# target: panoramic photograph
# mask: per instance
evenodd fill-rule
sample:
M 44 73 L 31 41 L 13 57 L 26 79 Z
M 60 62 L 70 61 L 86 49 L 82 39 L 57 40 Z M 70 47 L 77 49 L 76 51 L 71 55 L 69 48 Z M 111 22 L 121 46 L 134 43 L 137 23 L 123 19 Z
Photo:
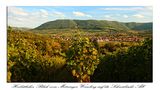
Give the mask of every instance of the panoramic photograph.
M 20 82 L 75 82 L 79 83 L 92 82 L 133 82 L 153 82 L 153 64 L 152 51 L 153 27 L 153 11 L 151 6 L 8 6 L 7 9 L 7 61 L 7 83 Z

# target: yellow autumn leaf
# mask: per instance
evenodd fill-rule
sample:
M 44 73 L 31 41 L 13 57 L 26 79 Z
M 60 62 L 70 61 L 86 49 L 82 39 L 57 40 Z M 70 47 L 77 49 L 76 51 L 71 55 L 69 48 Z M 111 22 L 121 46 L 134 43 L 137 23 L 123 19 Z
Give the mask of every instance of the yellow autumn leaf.
M 74 70 L 76 69 L 72 70 L 72 75 L 75 76 L 76 76 L 76 70 Z

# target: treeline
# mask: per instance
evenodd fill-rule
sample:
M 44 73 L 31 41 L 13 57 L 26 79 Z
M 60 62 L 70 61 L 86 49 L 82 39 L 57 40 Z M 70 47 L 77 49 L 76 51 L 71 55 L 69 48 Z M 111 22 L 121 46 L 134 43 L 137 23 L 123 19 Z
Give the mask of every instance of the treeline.
M 7 65 L 8 63 L 7 70 L 7 81 L 10 82 L 119 82 L 123 81 L 128 82 L 145 82 L 152 81 L 152 39 L 146 40 L 142 44 L 129 47 L 128 49 L 124 49 L 122 50 L 118 48 L 127 47 L 124 43 L 117 45 L 118 44 L 110 45 L 106 44 L 102 47 L 96 42 L 91 42 L 88 38 L 78 37 L 74 40 L 65 42 L 61 40 L 52 39 L 49 37 L 28 32 L 24 31 L 16 31 L 9 27 L 7 37 L 8 37 L 7 42 L 8 56 Z
M 129 28 L 122 24 L 118 22 L 114 21 L 98 20 L 57 20 L 53 21 L 47 22 L 41 25 L 34 29 L 41 30 L 56 29 L 79 29 L 90 30 L 88 29 L 93 30 L 129 30 Z
M 98 67 L 95 71 L 93 76 L 91 77 L 93 82 L 151 82 L 152 80 L 152 40 L 148 39 L 144 41 L 142 45 L 138 46 L 133 46 L 129 48 L 128 48 L 127 52 L 126 50 L 119 51 L 114 54 L 112 54 L 104 55 L 104 56 L 100 58 L 101 62 L 98 66 Z
M 44 23 L 41 25 L 35 28 L 35 30 L 45 30 L 60 29 L 76 29 L 91 30 L 101 30 L 101 31 L 105 30 L 120 31 L 136 30 L 150 30 L 151 32 L 152 28 L 152 22 L 148 23 L 140 23 L 132 22 L 124 23 L 116 21 L 99 20 L 75 20 L 67 19 L 64 19 L 60 20 L 51 21 Z
M 139 23 L 131 22 L 129 23 L 123 23 L 124 25 L 133 30 L 145 30 L 152 31 L 153 27 L 153 23 L 150 22 L 146 23 Z

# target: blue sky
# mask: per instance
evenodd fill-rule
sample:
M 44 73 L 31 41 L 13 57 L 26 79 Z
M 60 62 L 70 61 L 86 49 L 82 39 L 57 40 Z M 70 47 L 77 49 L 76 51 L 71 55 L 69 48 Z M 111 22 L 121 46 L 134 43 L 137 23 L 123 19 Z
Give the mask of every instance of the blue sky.
M 21 6 L 15 7 L 11 6 L 13 7 L 8 7 L 8 23 L 10 26 L 23 27 L 27 27 L 34 28 L 46 22 L 55 20 L 60 19 L 75 19 L 86 20 L 90 19 L 103 20 L 115 21 L 126 22 L 152 22 L 152 7 L 148 6 Z

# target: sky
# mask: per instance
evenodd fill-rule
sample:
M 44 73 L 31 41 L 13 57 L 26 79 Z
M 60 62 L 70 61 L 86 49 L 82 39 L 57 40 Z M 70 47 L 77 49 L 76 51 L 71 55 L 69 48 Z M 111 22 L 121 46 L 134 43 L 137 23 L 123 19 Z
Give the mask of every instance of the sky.
M 16 27 L 25 27 L 34 28 L 46 22 L 55 20 L 60 19 L 71 19 L 88 20 L 88 19 L 103 20 L 115 21 L 124 22 L 152 22 L 153 17 L 152 13 L 153 15 L 152 7 L 148 6 L 10 6 L 7 11 L 8 13 L 8 25 Z

